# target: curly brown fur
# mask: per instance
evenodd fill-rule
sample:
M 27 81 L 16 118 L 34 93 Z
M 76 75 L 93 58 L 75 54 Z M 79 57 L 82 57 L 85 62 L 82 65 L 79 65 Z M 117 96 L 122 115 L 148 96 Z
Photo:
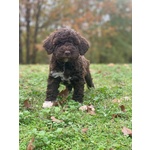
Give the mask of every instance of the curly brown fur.
M 83 102 L 84 90 L 84 85 L 86 81 L 88 88 L 94 87 L 91 76 L 89 68 L 89 62 L 83 55 L 85 54 L 89 47 L 89 45 L 86 39 L 81 36 L 80 34 L 75 31 L 71 29 L 65 28 L 61 28 L 50 35 L 44 42 L 43 46 L 47 52 L 48 54 L 52 54 L 52 56 L 50 64 L 50 70 L 49 74 L 48 81 L 46 96 L 46 101 L 55 101 L 59 92 L 58 90 L 60 82 L 61 83 L 63 83 L 67 88 L 70 92 L 71 91 L 73 87 L 74 90 L 73 97 L 74 100 L 79 102 Z

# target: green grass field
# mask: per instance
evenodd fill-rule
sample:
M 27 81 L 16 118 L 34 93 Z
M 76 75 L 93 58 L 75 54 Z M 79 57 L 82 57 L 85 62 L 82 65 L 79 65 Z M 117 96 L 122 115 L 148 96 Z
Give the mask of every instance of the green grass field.
M 85 85 L 84 101 L 83 105 L 93 105 L 95 109 L 95 115 L 89 114 L 88 112 L 79 110 L 82 105 L 70 99 L 72 94 L 68 95 L 65 102 L 61 105 L 55 107 L 43 109 L 42 106 L 43 102 L 44 102 L 47 84 L 48 71 L 49 67 L 48 65 L 20 65 L 20 78 L 19 93 L 20 97 L 19 110 L 19 134 L 20 150 L 25 150 L 31 148 L 33 145 L 35 150 L 132 150 L 132 138 L 128 134 L 126 135 L 122 132 L 123 126 L 132 130 L 132 64 L 126 64 L 122 65 L 116 64 L 114 65 L 92 64 L 90 68 L 91 68 L 91 72 L 95 86 L 95 89 L 88 90 Z M 60 86 L 60 91 L 64 89 L 64 86 Z M 51 118 L 52 116 L 59 120 L 52 120 Z M 120 108 L 121 104 L 126 110 Z M 59 97 L 59 100 L 64 99 L 64 97 Z

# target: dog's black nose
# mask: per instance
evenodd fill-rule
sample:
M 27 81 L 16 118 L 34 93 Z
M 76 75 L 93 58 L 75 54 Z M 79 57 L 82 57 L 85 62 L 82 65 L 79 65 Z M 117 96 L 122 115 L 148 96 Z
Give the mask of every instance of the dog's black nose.
M 68 56 L 70 55 L 70 51 L 65 51 L 65 55 Z

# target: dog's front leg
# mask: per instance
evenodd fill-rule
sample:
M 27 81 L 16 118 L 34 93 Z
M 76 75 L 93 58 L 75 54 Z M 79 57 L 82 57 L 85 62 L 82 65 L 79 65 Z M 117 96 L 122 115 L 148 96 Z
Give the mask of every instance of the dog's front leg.
M 50 76 L 48 78 L 48 82 L 46 94 L 46 98 L 44 103 L 43 104 L 44 109 L 45 107 L 49 107 L 53 106 L 53 102 L 56 101 L 57 96 L 59 92 L 58 90 L 61 79 L 59 78 L 54 78 Z
M 59 78 L 54 78 L 50 76 L 49 75 L 47 88 L 46 95 L 46 101 L 55 101 L 59 92 L 58 90 L 61 79 Z
M 73 84 L 74 87 L 73 100 L 77 101 L 81 103 L 83 102 L 84 90 L 84 79 L 83 81 L 81 80 Z

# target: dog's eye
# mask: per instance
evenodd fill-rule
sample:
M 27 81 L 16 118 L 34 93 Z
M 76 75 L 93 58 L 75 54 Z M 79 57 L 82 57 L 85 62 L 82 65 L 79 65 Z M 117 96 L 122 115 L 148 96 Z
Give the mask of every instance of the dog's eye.
M 67 50 L 65 48 L 61 48 L 59 51 L 63 53 L 64 52 Z
M 73 47 L 71 51 L 74 52 L 78 51 L 77 50 L 77 49 Z
M 63 49 L 58 50 L 61 52 L 62 52 L 66 51 Z
M 71 52 L 74 53 L 75 51 L 75 49 L 72 49 Z

